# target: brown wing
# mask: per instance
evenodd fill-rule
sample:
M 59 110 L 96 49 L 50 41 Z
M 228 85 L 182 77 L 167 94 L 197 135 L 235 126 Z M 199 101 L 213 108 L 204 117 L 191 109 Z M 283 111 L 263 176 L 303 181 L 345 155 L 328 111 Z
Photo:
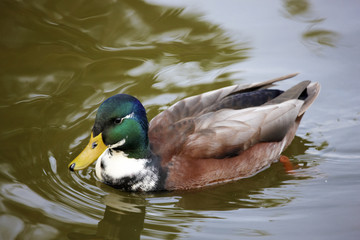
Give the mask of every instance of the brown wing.
M 227 97 L 239 93 L 256 90 L 269 87 L 273 82 L 284 80 L 290 76 L 280 78 L 261 83 L 242 86 L 232 86 L 185 99 L 172 106 L 167 110 L 155 117 L 150 123 L 149 136 L 153 152 L 162 157 L 163 165 L 174 156 L 179 155 L 186 155 L 192 158 L 221 158 L 235 155 L 260 141 L 280 141 L 284 136 L 289 128 L 294 122 L 304 101 L 297 98 L 304 90 L 308 84 L 299 84 L 295 95 L 297 95 L 294 100 L 284 92 L 280 103 L 275 103 L 270 105 L 238 110 L 230 109 L 224 109 L 213 112 L 207 112 L 206 109 L 212 109 L 212 106 Z
M 279 104 L 257 107 L 239 110 L 225 109 L 220 111 L 209 113 L 195 119 L 194 122 L 195 127 L 191 134 L 188 135 L 182 147 L 181 155 L 193 158 L 226 158 L 238 155 L 238 154 L 259 142 L 281 141 L 286 134 L 289 128 L 293 125 L 303 103 L 303 100 L 289 100 Z

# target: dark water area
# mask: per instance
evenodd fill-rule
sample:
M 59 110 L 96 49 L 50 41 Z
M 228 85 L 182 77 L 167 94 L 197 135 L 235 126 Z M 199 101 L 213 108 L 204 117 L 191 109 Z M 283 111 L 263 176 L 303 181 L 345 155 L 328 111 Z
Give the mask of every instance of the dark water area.
M 63 1 L 43 0 L 39 1 L 2 0 L 0 6 L 0 239 L 327 239 L 360 239 L 360 77 L 360 1 L 293 0 L 271 1 L 137 1 Z M 318 81 L 322 87 L 319 97 L 305 115 L 293 142 L 284 153 L 297 168 L 288 174 L 281 163 L 275 163 L 257 175 L 231 183 L 190 191 L 141 194 L 122 192 L 97 182 L 93 166 L 77 173 L 69 172 L 67 165 L 87 143 L 98 106 L 107 98 L 118 93 L 128 93 L 140 99 L 147 110 L 149 120 L 175 102 L 186 97 L 234 84 L 252 83 L 299 71 L 298 77 L 279 84 L 284 89 L 302 80 Z

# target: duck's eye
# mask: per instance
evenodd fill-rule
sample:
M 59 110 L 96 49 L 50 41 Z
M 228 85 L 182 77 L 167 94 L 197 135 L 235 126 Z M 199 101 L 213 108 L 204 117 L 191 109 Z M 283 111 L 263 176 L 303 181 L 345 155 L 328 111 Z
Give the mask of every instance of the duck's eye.
M 121 118 L 116 118 L 114 121 L 115 124 L 120 124 L 121 123 L 123 119 Z

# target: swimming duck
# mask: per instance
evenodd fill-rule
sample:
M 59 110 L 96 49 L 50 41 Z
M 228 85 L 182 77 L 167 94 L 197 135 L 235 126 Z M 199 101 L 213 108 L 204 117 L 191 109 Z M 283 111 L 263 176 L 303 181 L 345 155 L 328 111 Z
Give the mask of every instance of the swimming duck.
M 128 191 L 147 191 L 192 189 L 235 180 L 251 176 L 264 169 L 279 159 L 281 153 L 292 141 L 301 119 L 305 112 L 319 94 L 320 86 L 317 82 L 303 81 L 285 91 L 270 88 L 275 82 L 287 79 L 297 74 L 292 74 L 286 76 L 258 83 L 243 85 L 235 85 L 204 93 L 199 95 L 186 98 L 176 103 L 155 117 L 148 123 L 145 109 L 139 100 L 132 96 L 125 94 L 118 94 L 107 99 L 99 107 L 91 134 L 90 141 L 86 147 L 68 166 L 71 171 L 84 169 L 97 160 L 95 168 L 97 178 L 106 184 Z

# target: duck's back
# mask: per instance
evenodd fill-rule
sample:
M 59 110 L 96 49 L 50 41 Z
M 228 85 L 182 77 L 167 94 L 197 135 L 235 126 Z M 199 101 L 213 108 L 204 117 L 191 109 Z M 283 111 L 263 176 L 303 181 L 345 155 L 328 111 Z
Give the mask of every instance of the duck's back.
M 284 92 L 280 90 L 268 89 L 274 82 L 286 79 L 295 75 L 290 75 L 284 77 L 260 83 L 247 85 L 235 85 L 185 99 L 178 102 L 157 116 L 150 122 L 149 137 L 152 151 L 161 158 L 161 164 L 167 175 L 165 182 L 165 189 L 184 189 L 200 187 L 220 182 L 224 182 L 250 176 L 277 160 L 280 154 L 291 142 L 294 136 L 302 115 L 315 99 L 319 91 L 319 84 L 305 81 Z

